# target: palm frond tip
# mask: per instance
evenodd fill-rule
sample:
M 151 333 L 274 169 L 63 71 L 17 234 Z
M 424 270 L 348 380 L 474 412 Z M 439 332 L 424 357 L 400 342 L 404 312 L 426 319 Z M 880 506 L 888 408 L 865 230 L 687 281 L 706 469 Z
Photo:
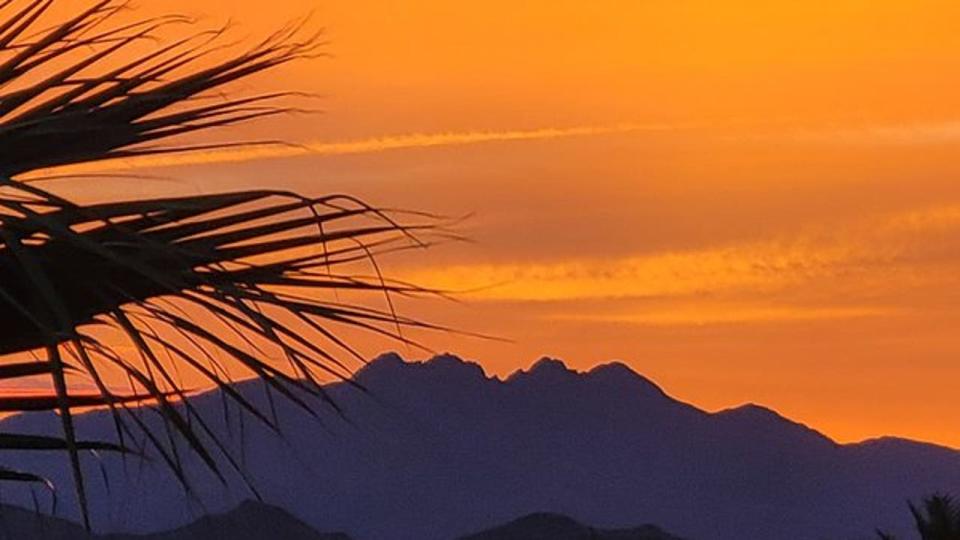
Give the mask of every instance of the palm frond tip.
M 319 54 L 320 33 L 304 35 L 302 25 L 292 24 L 241 53 L 221 62 L 205 63 L 207 56 L 216 49 L 223 32 L 197 32 L 120 63 L 115 61 L 144 40 L 186 20 L 181 17 L 162 17 L 134 23 L 110 25 L 126 7 L 126 1 L 99 0 L 73 17 L 49 26 L 43 26 L 44 16 L 54 2 L 50 0 L 35 0 L 28 2 L 8 2 L 0 10 L 7 24 L 0 24 L 0 170 L 2 176 L 11 177 L 37 169 L 110 158 L 171 151 L 177 148 L 147 145 L 192 132 L 283 113 L 289 109 L 270 105 L 284 94 L 269 94 L 208 102 L 195 99 L 235 81 L 292 61 Z

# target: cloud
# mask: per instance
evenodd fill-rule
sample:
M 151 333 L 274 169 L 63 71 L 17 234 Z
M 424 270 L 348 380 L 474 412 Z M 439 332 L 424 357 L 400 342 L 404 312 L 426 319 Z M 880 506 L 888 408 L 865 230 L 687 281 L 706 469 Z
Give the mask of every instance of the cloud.
M 609 125 L 597 125 L 510 130 L 399 134 L 347 141 L 331 141 L 317 140 L 299 144 L 253 144 L 211 149 L 113 159 L 36 171 L 28 174 L 23 178 L 38 178 L 47 175 L 89 174 L 183 166 L 242 162 L 310 156 L 330 156 L 374 153 L 399 150 L 480 144 L 484 143 L 530 141 L 644 132 L 665 132 L 707 127 L 701 124 L 668 124 L 618 123 Z M 745 132 L 734 123 L 728 126 L 731 131 L 722 138 L 730 140 L 789 140 L 802 143 L 867 144 L 885 144 L 908 145 L 960 142 L 960 120 L 938 123 L 897 125 L 880 125 L 839 129 L 825 128 L 767 131 L 762 129 Z
M 556 127 L 524 130 L 451 132 L 423 134 L 405 134 L 342 142 L 316 141 L 295 145 L 255 145 L 115 159 L 86 164 L 68 166 L 34 172 L 27 177 L 35 178 L 50 174 L 86 174 L 179 166 L 230 163 L 307 156 L 325 156 L 374 153 L 395 150 L 468 145 L 496 142 L 530 141 L 642 132 L 671 131 L 692 127 L 687 125 L 622 123 L 613 125 L 597 126 Z
M 714 305 L 693 304 L 682 306 L 676 306 L 636 311 L 628 313 L 590 314 L 560 314 L 547 317 L 554 320 L 588 322 L 633 324 L 647 326 L 708 325 L 773 322 L 793 322 L 835 320 L 895 315 L 901 310 L 872 306 L 845 307 L 778 305 Z
M 454 291 L 469 291 L 463 296 L 471 301 L 543 304 L 541 314 L 548 320 L 665 326 L 830 320 L 891 316 L 922 308 L 916 304 L 926 291 L 935 291 L 953 280 L 960 258 L 944 255 L 944 231 L 960 231 L 960 207 L 946 205 L 883 215 L 830 226 L 826 224 L 789 236 L 724 246 L 611 258 L 577 259 L 527 263 L 467 264 L 410 269 L 402 278 Z
M 855 267 L 874 263 L 871 253 L 859 253 L 850 246 L 817 246 L 801 240 L 792 243 L 770 242 L 619 258 L 497 265 L 458 265 L 424 269 L 404 275 L 404 279 L 431 284 L 440 288 L 457 291 L 473 290 L 466 297 L 479 300 L 540 301 L 631 298 L 702 295 L 741 290 L 755 292 L 772 292 L 815 279 L 823 279 Z
M 786 140 L 797 143 L 807 143 L 864 146 L 882 145 L 887 146 L 918 146 L 956 143 L 960 141 L 960 121 L 949 120 L 937 122 L 925 122 L 897 124 L 881 124 L 846 127 L 816 127 L 789 129 L 780 129 L 773 131 L 761 129 L 755 132 L 746 132 L 738 131 L 725 137 L 729 140 L 739 141 L 744 140 L 749 141 Z
M 960 226 L 960 205 L 942 205 L 933 207 L 924 208 L 902 213 L 889 217 L 881 228 L 881 232 L 897 234 L 950 230 Z

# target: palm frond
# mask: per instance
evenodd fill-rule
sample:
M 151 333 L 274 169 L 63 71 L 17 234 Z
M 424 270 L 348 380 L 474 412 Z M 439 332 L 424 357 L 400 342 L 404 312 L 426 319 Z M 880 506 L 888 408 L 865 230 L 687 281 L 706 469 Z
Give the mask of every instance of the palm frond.
M 79 508 L 89 528 L 81 452 L 102 450 L 145 456 L 147 449 L 127 445 L 137 432 L 190 493 L 190 482 L 171 437 L 175 435 L 223 482 L 224 464 L 243 475 L 242 467 L 194 408 L 183 375 L 217 388 L 255 419 L 276 430 L 276 421 L 230 386 L 236 376 L 258 377 L 268 390 L 313 413 L 319 405 L 338 407 L 322 389 L 324 380 L 351 380 L 348 359 L 363 361 L 363 356 L 341 335 L 344 329 L 365 331 L 418 347 L 404 332 L 405 328 L 443 330 L 437 326 L 396 314 L 391 296 L 438 292 L 385 278 L 375 260 L 381 253 L 427 246 L 420 238 L 438 231 L 436 221 L 428 216 L 383 211 L 344 194 L 311 197 L 270 189 L 206 195 L 80 205 L 18 177 L 40 169 L 120 157 L 222 146 L 234 143 L 170 146 L 173 137 L 288 112 L 276 103 L 290 94 L 274 93 L 229 99 L 212 97 L 210 92 L 259 72 L 319 54 L 320 33 L 305 33 L 303 23 L 291 24 L 249 48 L 221 61 L 208 61 L 219 49 L 224 31 L 194 32 L 131 58 L 141 43 L 191 21 L 177 15 L 123 23 L 118 16 L 128 5 L 123 0 L 94 0 L 65 20 L 47 21 L 54 0 L 0 0 L 0 356 L 42 352 L 43 360 L 0 364 L 0 380 L 15 381 L 49 376 L 49 392 L 0 396 L 0 412 L 55 410 L 61 418 L 61 437 L 0 433 L 0 450 L 63 451 L 70 460 Z M 77 409 L 102 406 L 112 411 L 118 442 L 80 440 L 73 422 Z M 0 480 L 48 484 L 39 473 L 0 469 Z M 162 418 L 164 433 L 155 432 L 140 416 L 145 403 Z M 79 377 L 97 391 L 81 393 L 72 386 Z M 361 298 L 372 294 L 384 301 L 377 309 Z M 114 379 L 127 380 L 130 390 L 118 391 Z M 369 264 L 369 275 L 356 272 L 357 264 Z
M 950 495 L 935 494 L 924 499 L 920 508 L 909 501 L 908 506 L 914 519 L 917 529 L 923 540 L 953 540 L 960 539 L 960 509 Z
M 284 113 L 290 109 L 269 105 L 285 94 L 268 94 L 210 103 L 196 101 L 208 92 L 261 71 L 316 55 L 321 44 L 319 33 L 303 35 L 302 24 L 292 24 L 245 51 L 221 62 L 209 64 L 203 61 L 214 49 L 223 32 L 197 32 L 116 66 L 111 61 L 169 27 L 187 22 L 183 17 L 164 17 L 110 27 L 110 23 L 125 9 L 126 1 L 99 0 L 69 19 L 37 30 L 53 0 L 8 3 L 0 17 L 7 16 L 7 24 L 0 26 L 0 144 L 0 176 L 11 177 L 36 169 L 104 159 L 177 150 L 164 146 L 145 147 L 146 143 L 165 141 L 187 133 Z M 16 82 L 31 81 L 17 87 Z

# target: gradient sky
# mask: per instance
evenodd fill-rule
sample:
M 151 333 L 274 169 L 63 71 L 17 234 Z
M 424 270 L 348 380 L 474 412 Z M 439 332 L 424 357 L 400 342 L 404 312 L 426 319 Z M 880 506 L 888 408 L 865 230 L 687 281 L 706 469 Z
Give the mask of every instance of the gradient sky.
M 235 37 L 257 36 L 312 10 L 314 25 L 327 27 L 329 57 L 301 63 L 242 84 L 236 92 L 297 89 L 321 94 L 322 115 L 283 117 L 229 133 L 234 138 L 276 137 L 305 144 L 302 148 L 217 153 L 101 166 L 167 175 L 177 181 L 101 182 L 103 192 L 138 195 L 270 185 L 315 194 L 342 190 L 382 204 L 472 217 L 457 227 L 477 242 L 455 243 L 383 262 L 391 275 L 461 291 L 462 304 L 429 300 L 403 303 L 404 311 L 461 328 L 509 338 L 511 343 L 441 334 L 423 337 L 432 347 L 479 361 L 490 374 L 504 375 L 548 354 L 580 369 L 618 358 L 654 380 L 675 396 L 711 410 L 752 402 L 762 403 L 845 442 L 890 433 L 960 446 L 955 417 L 960 410 L 960 182 L 960 35 L 956 31 L 960 3 L 943 1 L 675 0 L 615 1 L 279 0 L 269 1 L 142 2 L 141 13 L 173 10 L 201 16 L 211 26 L 232 17 Z M 371 356 L 385 345 L 368 342 Z

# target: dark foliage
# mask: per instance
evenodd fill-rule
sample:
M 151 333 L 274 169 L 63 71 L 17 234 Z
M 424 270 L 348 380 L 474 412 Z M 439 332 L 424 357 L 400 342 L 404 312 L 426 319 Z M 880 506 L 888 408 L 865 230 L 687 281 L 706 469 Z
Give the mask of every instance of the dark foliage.
M 190 197 L 78 205 L 42 187 L 38 169 L 116 158 L 220 146 L 169 147 L 171 137 L 288 112 L 275 104 L 284 93 L 228 99 L 210 92 L 258 72 L 317 54 L 319 35 L 304 35 L 302 24 L 292 24 L 252 47 L 221 61 L 208 61 L 223 32 L 203 32 L 161 42 L 144 56 L 125 53 L 169 28 L 190 22 L 177 16 L 122 22 L 126 1 L 102 0 L 84 4 L 69 17 L 49 22 L 54 0 L 0 0 L 0 355 L 34 355 L 35 361 L 12 360 L 0 365 L 0 381 L 47 377 L 50 391 L 0 397 L 0 412 L 50 410 L 58 412 L 63 426 L 60 439 L 0 433 L 0 450 L 60 451 L 70 458 L 79 505 L 87 516 L 81 453 L 96 451 L 159 455 L 189 492 L 191 486 L 169 435 L 174 433 L 222 480 L 224 461 L 243 473 L 226 448 L 194 413 L 180 374 L 185 369 L 223 390 L 244 411 L 273 428 L 274 420 L 230 388 L 233 373 L 260 378 L 270 390 L 309 410 L 323 403 L 333 407 L 318 382 L 349 376 L 351 369 L 341 358 L 363 359 L 340 334 L 343 328 L 360 329 L 406 342 L 402 327 L 434 327 L 396 315 L 389 295 L 423 293 L 424 289 L 384 279 L 374 259 L 377 253 L 426 245 L 415 237 L 433 229 L 431 218 L 417 214 L 398 214 L 422 223 L 404 226 L 395 216 L 342 194 L 316 198 L 268 189 Z M 75 434 L 72 420 L 77 407 L 106 406 L 114 413 L 117 441 L 82 441 Z M 0 480 L 49 485 L 42 472 L 0 469 Z M 142 416 L 150 411 L 163 417 L 166 433 L 152 433 Z M 357 299 L 372 292 L 385 300 L 381 310 Z M 356 274 L 356 264 L 369 264 L 369 276 Z M 119 378 L 130 383 L 122 392 L 111 381 Z M 80 392 L 74 388 L 77 381 L 96 391 Z
M 915 521 L 921 540 L 960 540 L 960 510 L 951 496 L 937 494 L 924 499 L 919 507 L 910 502 L 908 503 L 909 509 Z M 878 536 L 883 540 L 896 540 L 893 536 L 878 530 Z

